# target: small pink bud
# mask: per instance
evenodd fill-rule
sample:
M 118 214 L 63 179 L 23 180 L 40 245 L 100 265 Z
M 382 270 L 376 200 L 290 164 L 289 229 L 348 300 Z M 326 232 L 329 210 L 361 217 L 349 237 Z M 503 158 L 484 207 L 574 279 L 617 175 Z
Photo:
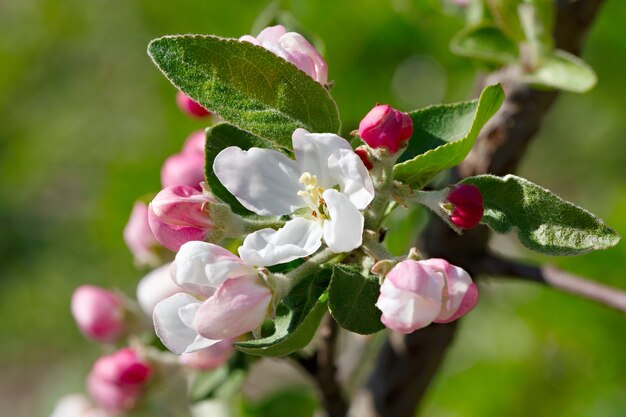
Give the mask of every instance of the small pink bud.
M 206 132 L 203 130 L 196 130 L 189 135 L 186 140 L 183 146 L 182 153 L 198 153 L 203 155 L 205 154 L 206 136 Z
M 91 339 L 101 342 L 113 342 L 120 336 L 124 329 L 124 308 L 121 298 L 116 294 L 105 289 L 94 286 L 84 285 L 76 289 L 72 297 L 71 308 L 72 314 L 81 332 Z
M 183 353 L 180 357 L 180 364 L 188 368 L 205 371 L 217 368 L 227 362 L 234 349 L 232 346 L 234 339 L 228 339 L 222 341 L 207 348 L 190 353 Z
M 198 103 L 181 91 L 177 91 L 176 100 L 177 104 L 182 111 L 189 116 L 197 118 L 203 118 L 208 116 L 212 113 L 206 109 Z
M 212 197 L 187 185 L 178 185 L 165 188 L 150 203 L 148 216 L 150 228 L 159 242 L 164 246 L 172 250 L 177 251 L 183 243 L 194 240 L 204 240 L 208 232 L 214 230 L 215 226 L 209 215 L 208 206 L 217 201 Z
M 260 326 L 268 315 L 268 308 L 272 298 L 272 292 L 255 276 L 242 276 L 235 278 L 229 278 L 218 288 L 217 292 L 204 302 L 198 310 L 194 319 L 194 327 L 200 335 L 208 339 L 219 340 L 237 337 L 253 330 Z
M 192 187 L 199 191 L 203 190 L 199 184 L 205 180 L 205 157 L 203 153 L 189 152 L 184 152 L 175 154 L 166 159 L 161 169 L 161 183 L 164 188 L 177 185 L 184 185 Z
M 359 125 L 359 134 L 363 141 L 373 148 L 385 147 L 395 154 L 410 138 L 413 132 L 413 125 L 411 117 L 407 114 L 394 109 L 388 105 L 377 105 L 362 119 Z
M 102 407 L 111 411 L 127 411 L 133 408 L 142 394 L 142 390 L 152 371 L 150 364 L 141 359 L 132 348 L 124 348 L 111 355 L 101 357 L 95 363 L 88 377 L 87 386 L 92 399 Z
M 473 185 L 467 184 L 461 184 L 456 186 L 448 195 L 447 200 L 453 206 L 450 217 L 451 222 L 460 228 L 467 229 L 472 228 L 479 224 L 482 218 L 484 212 L 482 195 L 479 189 Z
M 328 68 L 326 62 L 318 51 L 301 35 L 295 32 L 287 32 L 284 26 L 278 25 L 266 28 L 255 38 L 249 35 L 245 35 L 240 38 L 241 41 L 249 42 L 262 47 L 293 64 L 298 68 L 306 73 L 319 83 L 325 85 L 328 81 Z
M 455 320 L 471 310 L 476 304 L 478 293 L 475 285 L 467 273 L 462 269 L 452 265 L 442 259 L 431 259 L 423 261 L 406 260 L 399 263 L 388 273 L 381 287 L 381 292 L 376 305 L 382 312 L 381 321 L 389 328 L 402 333 L 410 333 L 426 326 L 433 322 L 444 323 Z
M 123 231 L 123 237 L 125 242 L 133 255 L 135 262 L 138 266 L 151 265 L 157 265 L 159 262 L 159 258 L 156 252 L 156 248 L 160 246 L 150 228 L 148 220 L 148 205 L 138 200 L 134 205 L 129 219 Z
M 353 151 L 357 154 L 364 164 L 368 171 L 372 169 L 373 165 L 369 158 L 367 151 L 364 147 L 359 147 Z
M 140 306 L 147 316 L 152 317 L 155 306 L 161 301 L 173 295 L 183 291 L 172 279 L 170 273 L 171 264 L 168 263 L 152 271 L 143 277 L 139 283 L 137 289 L 137 299 Z

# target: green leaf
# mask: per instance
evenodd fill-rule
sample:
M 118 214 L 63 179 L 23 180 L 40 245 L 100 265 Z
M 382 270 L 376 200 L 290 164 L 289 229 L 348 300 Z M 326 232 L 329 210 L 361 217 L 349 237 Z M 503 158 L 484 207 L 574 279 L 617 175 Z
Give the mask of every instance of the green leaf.
M 619 234 L 607 226 L 598 218 L 589 212 L 562 199 L 547 190 L 520 177 L 509 175 L 501 178 L 489 175 L 466 178 L 461 182 L 472 184 L 479 188 L 483 196 L 485 211 L 482 222 L 498 233 L 504 233 L 514 230 L 522 244 L 532 250 L 549 255 L 577 255 L 614 246 L 620 239 Z
M 497 24 L 511 39 L 518 42 L 524 40 L 525 36 L 520 21 L 518 11 L 519 5 L 523 4 L 525 0 L 487 0 L 487 5 Z
M 327 310 L 327 297 L 325 293 L 329 283 L 331 274 L 331 270 L 322 270 L 305 278 L 295 286 L 277 307 L 276 316 L 274 320 L 274 332 L 269 336 L 258 339 L 235 343 L 235 347 L 241 351 L 252 355 L 269 356 L 284 356 L 306 347 L 315 334 L 320 322 Z
M 241 215 L 247 215 L 251 214 L 221 183 L 213 171 L 213 163 L 216 156 L 225 148 L 231 146 L 237 146 L 243 150 L 247 150 L 253 147 L 274 148 L 273 143 L 226 123 L 221 123 L 206 129 L 205 166 L 205 174 L 207 182 L 214 194 L 219 198 L 230 205 L 234 212 Z
M 516 43 L 510 39 L 498 28 L 489 24 L 482 24 L 480 25 L 467 27 L 453 37 L 450 47 L 453 52 L 459 55 L 491 62 L 499 64 L 510 64 L 518 61 L 519 53 Z
M 415 188 L 422 188 L 437 174 L 443 170 L 451 168 L 462 162 L 472 148 L 481 129 L 500 107 L 504 99 L 504 92 L 500 84 L 485 87 L 478 100 L 447 105 L 438 105 L 411 112 L 414 128 L 413 134 L 403 155 L 393 171 L 394 178 Z
M 329 289 L 329 309 L 333 317 L 342 328 L 363 335 L 375 333 L 385 328 L 380 319 L 382 313 L 375 305 L 380 293 L 380 286 L 378 282 L 378 278 L 372 275 L 364 276 L 359 268 L 346 265 L 332 265 L 332 277 Z
M 523 82 L 530 84 L 544 86 L 577 93 L 583 93 L 588 91 L 596 85 L 597 77 L 593 69 L 581 59 L 573 55 L 561 50 L 556 50 L 551 54 L 542 58 L 541 64 L 537 69 L 530 73 L 523 74 L 521 78 Z
M 157 66 L 174 85 L 192 98 L 230 123 L 285 148 L 291 148 L 291 135 L 295 129 L 301 127 L 313 132 L 340 132 L 340 122 L 337 107 L 326 89 L 292 64 L 261 47 L 247 42 L 207 35 L 164 36 L 149 43 L 148 52 Z

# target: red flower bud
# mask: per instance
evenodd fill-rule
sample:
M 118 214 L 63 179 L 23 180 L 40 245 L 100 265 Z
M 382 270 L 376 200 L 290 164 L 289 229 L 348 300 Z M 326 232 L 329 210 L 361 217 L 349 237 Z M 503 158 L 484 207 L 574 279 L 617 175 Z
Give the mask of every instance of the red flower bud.
M 373 148 L 385 147 L 394 154 L 412 136 L 413 130 L 412 120 L 408 114 L 394 109 L 388 105 L 377 105 L 363 118 L 359 125 L 359 134 L 363 141 Z
M 189 116 L 197 118 L 201 118 L 209 116 L 212 113 L 206 109 L 187 95 L 180 91 L 179 90 L 176 97 L 176 101 L 179 107 L 183 112 Z
M 372 169 L 373 165 L 369 158 L 367 151 L 364 147 L 359 147 L 354 151 L 357 155 L 362 161 L 368 171 Z
M 448 195 L 447 200 L 453 206 L 450 217 L 451 222 L 460 228 L 467 229 L 475 227 L 481 220 L 484 212 L 482 195 L 480 191 L 476 186 L 468 184 L 460 184 L 453 189 Z

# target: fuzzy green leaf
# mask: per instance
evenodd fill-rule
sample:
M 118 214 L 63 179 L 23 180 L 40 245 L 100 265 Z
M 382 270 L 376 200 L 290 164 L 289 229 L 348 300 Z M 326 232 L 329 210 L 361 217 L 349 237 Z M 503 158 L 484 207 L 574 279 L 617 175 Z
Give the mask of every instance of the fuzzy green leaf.
M 549 255 L 577 255 L 614 246 L 620 239 L 619 234 L 607 226 L 598 218 L 589 212 L 562 199 L 547 190 L 520 177 L 509 175 L 501 178 L 489 175 L 466 178 L 461 182 L 472 184 L 479 188 L 483 196 L 485 212 L 481 223 L 485 224 L 498 233 L 505 233 L 514 229 L 522 244 L 532 250 Z
M 452 51 L 459 55 L 482 60 L 499 64 L 509 64 L 517 62 L 519 54 L 518 48 L 515 42 L 510 39 L 498 28 L 488 24 L 479 24 L 481 25 L 467 27 L 453 37 L 450 46 Z
M 247 215 L 251 214 L 221 183 L 213 171 L 213 163 L 217 155 L 225 148 L 231 146 L 237 146 L 243 150 L 247 150 L 253 147 L 273 148 L 273 143 L 226 123 L 221 123 L 206 129 L 205 166 L 205 176 L 208 184 L 215 195 L 222 200 L 230 205 L 234 212 L 241 215 Z
M 274 331 L 271 335 L 258 339 L 235 343 L 235 347 L 245 353 L 262 356 L 284 356 L 306 347 L 315 334 L 321 320 L 327 310 L 327 297 L 325 293 L 329 283 L 331 274 L 331 270 L 322 270 L 317 273 L 305 278 L 293 288 L 277 307 L 276 316 L 274 320 Z
M 532 72 L 522 75 L 522 81 L 530 84 L 548 87 L 578 93 L 583 93 L 588 91 L 596 85 L 597 77 L 593 69 L 581 59 L 573 55 L 561 50 L 557 50 L 543 58 L 539 67 Z
M 174 85 L 195 100 L 233 125 L 273 142 L 278 146 L 291 148 L 291 135 L 295 129 L 301 127 L 314 132 L 337 132 L 341 129 L 337 107 L 326 89 L 297 67 L 262 47 L 247 42 L 207 35 L 164 36 L 149 43 L 148 52 L 157 66 Z
M 380 286 L 378 282 L 378 278 L 372 275 L 364 276 L 358 267 L 344 265 L 332 265 L 332 277 L 329 289 L 329 309 L 333 317 L 342 328 L 363 335 L 377 332 L 385 328 L 380 319 L 382 313 L 375 305 L 380 293 Z
M 446 105 L 437 105 L 418 110 L 410 113 L 414 127 L 413 134 L 403 155 L 393 171 L 394 179 L 398 180 L 415 188 L 422 188 L 437 174 L 443 170 L 451 168 L 462 162 L 472 148 L 480 130 L 484 125 L 496 112 L 500 107 L 504 99 L 504 92 L 500 84 L 485 87 L 478 100 Z

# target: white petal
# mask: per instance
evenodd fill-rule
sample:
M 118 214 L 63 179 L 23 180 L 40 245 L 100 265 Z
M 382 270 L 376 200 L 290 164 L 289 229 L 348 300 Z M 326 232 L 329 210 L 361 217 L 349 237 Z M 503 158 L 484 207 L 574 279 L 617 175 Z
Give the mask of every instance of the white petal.
M 381 295 L 375 305 L 383 312 L 382 320 L 385 325 L 390 328 L 403 333 L 409 333 L 426 326 L 436 319 L 441 307 L 441 303 L 440 299 L 430 297 L 429 294 L 418 294 L 400 289 L 393 286 L 385 286 L 381 286 Z M 439 293 L 440 295 L 441 286 L 439 286 Z
M 329 171 L 328 164 L 329 156 L 339 149 L 352 150 L 350 144 L 344 139 L 336 135 L 328 133 L 321 134 L 311 133 L 301 128 L 295 130 L 292 136 L 292 140 L 297 163 L 301 172 L 308 172 L 317 176 L 319 185 L 324 188 L 331 188 L 339 183 L 331 175 Z
M 360 210 L 365 209 L 375 196 L 373 184 L 367 169 L 358 155 L 351 150 L 346 150 L 342 149 L 334 152 L 328 159 L 328 170 L 335 184 L 339 184 L 341 192 L 349 197 L 350 201 Z
M 240 257 L 248 264 L 258 266 L 269 266 L 287 262 L 313 254 L 321 246 L 322 230 L 319 222 L 298 217 L 286 223 L 284 227 L 278 230 L 268 229 L 262 229 L 247 236 L 239 250 Z
M 296 162 L 279 152 L 267 149 L 253 148 L 245 152 L 237 147 L 228 147 L 221 151 L 214 160 L 213 169 L 217 177 L 230 193 L 234 195 L 243 206 L 259 215 L 282 215 L 289 214 L 305 205 L 303 199 L 296 194 L 302 189 L 299 179 L 301 174 L 297 167 Z
M 256 275 L 255 270 L 238 257 L 227 250 L 217 245 L 199 241 L 191 241 L 182 245 L 171 268 L 171 276 L 173 281 L 188 291 L 195 292 L 208 297 L 212 295 L 215 291 L 227 278 L 249 274 Z
M 197 342 L 198 335 L 196 331 L 185 324 L 181 319 L 180 310 L 185 307 L 191 304 L 196 304 L 201 305 L 200 301 L 188 294 L 182 293 L 178 293 L 158 303 L 154 310 L 153 317 L 155 333 L 169 350 L 179 355 L 185 352 L 189 346 Z
M 182 288 L 177 285 L 170 277 L 170 264 L 165 264 L 144 276 L 139 283 L 137 288 L 136 297 L 141 308 L 149 317 L 151 317 L 155 306 L 162 300 L 182 291 Z
M 347 197 L 341 193 L 333 189 L 328 189 L 323 193 L 323 197 L 327 205 L 330 219 L 323 222 L 323 234 L 324 240 L 329 248 L 333 251 L 338 253 L 343 252 L 348 252 L 357 248 L 361 245 L 364 222 L 363 216 Z
M 192 344 L 188 346 L 184 353 L 192 353 L 206 348 L 214 345 L 222 341 L 220 340 L 216 340 L 208 339 L 198 335 Z

